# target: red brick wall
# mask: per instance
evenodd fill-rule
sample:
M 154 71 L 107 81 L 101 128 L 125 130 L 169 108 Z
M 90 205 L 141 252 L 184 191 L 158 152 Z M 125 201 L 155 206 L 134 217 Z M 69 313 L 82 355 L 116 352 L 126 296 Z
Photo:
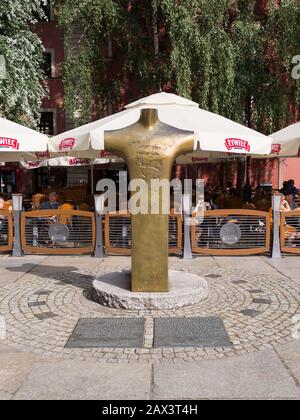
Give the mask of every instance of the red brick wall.
M 49 97 L 43 100 L 42 108 L 52 109 L 56 109 L 57 115 L 56 125 L 57 127 L 57 133 L 65 132 L 65 113 L 63 109 L 64 89 L 62 79 L 62 67 L 64 59 L 64 39 L 63 32 L 60 30 L 55 22 L 40 22 L 35 27 L 35 31 L 41 39 L 45 48 L 48 49 L 54 50 L 55 68 L 54 78 L 50 79 L 46 81 L 49 91 Z

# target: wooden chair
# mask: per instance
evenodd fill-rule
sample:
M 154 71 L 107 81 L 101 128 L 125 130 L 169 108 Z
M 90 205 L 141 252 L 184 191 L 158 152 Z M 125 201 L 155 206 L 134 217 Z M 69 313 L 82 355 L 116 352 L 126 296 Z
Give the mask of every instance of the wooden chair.
M 36 194 L 32 196 L 32 205 L 33 209 L 39 209 L 43 201 L 44 202 L 46 200 L 46 196 L 42 194 Z
M 59 223 L 66 225 L 71 225 L 72 223 L 72 216 L 59 216 Z M 66 211 L 70 211 L 74 210 L 74 206 L 73 205 L 68 203 L 63 203 L 59 208 L 59 210 Z
M 7 212 L 12 211 L 13 207 L 12 206 L 12 200 L 9 200 L 4 203 L 3 212 Z

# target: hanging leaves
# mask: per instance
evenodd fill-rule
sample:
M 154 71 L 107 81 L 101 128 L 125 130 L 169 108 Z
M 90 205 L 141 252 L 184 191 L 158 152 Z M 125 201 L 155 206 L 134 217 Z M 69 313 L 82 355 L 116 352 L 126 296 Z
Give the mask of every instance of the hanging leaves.
M 3 73 L 0 79 L 0 116 L 31 126 L 36 126 L 39 116 L 39 110 L 42 99 L 45 95 L 45 90 L 40 81 L 43 77 L 42 69 L 43 57 L 43 46 L 38 36 L 31 31 L 30 25 L 36 23 L 36 16 L 44 17 L 43 11 L 41 7 L 43 2 L 36 0 L 25 0 L 21 1 L 9 0 L 0 3 L 0 56 L 2 57 Z
M 137 94 L 143 96 L 157 91 L 161 88 L 195 100 L 203 108 L 220 114 L 267 133 L 289 122 L 293 117 L 295 105 L 299 103 L 299 82 L 291 78 L 293 56 L 299 54 L 300 36 L 300 9 L 299 0 L 282 0 L 279 8 L 276 0 L 269 0 L 267 12 L 261 16 L 256 11 L 257 0 L 137 0 L 125 1 L 109 0 L 55 0 L 61 25 L 67 33 L 66 41 L 67 59 L 65 68 L 66 104 L 77 122 L 88 121 L 93 110 L 101 115 L 108 113 L 110 103 L 120 105 L 122 92 L 130 87 L 128 98 L 133 100 Z M 80 29 L 80 40 L 74 46 L 74 28 Z

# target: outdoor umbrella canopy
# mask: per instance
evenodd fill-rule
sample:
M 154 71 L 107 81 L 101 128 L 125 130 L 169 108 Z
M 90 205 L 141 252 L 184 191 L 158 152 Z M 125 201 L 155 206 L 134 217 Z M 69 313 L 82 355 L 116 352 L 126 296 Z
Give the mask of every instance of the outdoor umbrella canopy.
M 299 123 L 294 124 L 279 131 L 271 136 L 273 140 L 272 143 L 272 155 L 279 157 L 299 157 L 300 139 L 300 121 Z
M 65 167 L 69 168 L 72 167 L 76 167 L 89 166 L 91 169 L 91 190 L 94 191 L 94 165 L 101 165 L 111 163 L 121 163 L 125 162 L 122 159 L 107 153 L 105 157 L 97 159 L 80 158 L 76 157 L 71 157 L 67 156 L 42 160 L 34 161 L 19 161 L 22 167 L 28 170 L 32 170 L 37 169 L 43 167 L 49 167 L 47 168 L 56 167 Z
M 47 136 L 29 128 L 3 118 L 0 118 L 0 162 L 17 162 L 23 160 L 36 160 L 48 154 L 48 138 Z
M 37 169 L 41 167 L 73 167 L 90 166 L 101 165 L 111 163 L 119 162 L 123 162 L 121 158 L 113 157 L 115 156 L 105 158 L 93 159 L 73 157 L 66 156 L 66 157 L 51 158 L 46 160 L 28 161 L 21 161 L 20 164 L 26 169 Z
M 215 152 L 204 152 L 200 150 L 197 150 L 192 153 L 181 155 L 176 159 L 176 164 L 181 165 L 199 164 L 202 163 L 216 163 L 223 159 L 234 159 L 237 157 L 241 157 L 241 155 L 237 155 L 237 154 L 232 155 L 227 153 Z
M 105 132 L 122 129 L 134 124 L 139 120 L 142 109 L 157 109 L 159 120 L 163 123 L 182 130 L 195 132 L 194 150 L 197 150 L 197 154 L 202 153 L 203 157 L 225 157 L 229 154 L 242 155 L 263 155 L 270 154 L 272 139 L 246 127 L 218 115 L 200 109 L 197 103 L 175 95 L 166 93 L 158 93 L 142 99 L 127 106 L 124 111 L 69 131 L 63 134 L 53 137 L 50 141 L 50 148 L 51 156 L 63 156 L 68 155 L 72 156 L 98 158 L 100 151 L 105 150 Z

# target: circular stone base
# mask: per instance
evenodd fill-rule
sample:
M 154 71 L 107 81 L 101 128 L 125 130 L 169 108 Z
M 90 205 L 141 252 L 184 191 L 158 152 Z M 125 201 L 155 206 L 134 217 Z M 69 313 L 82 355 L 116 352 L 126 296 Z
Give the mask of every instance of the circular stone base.
M 197 304 L 208 296 L 208 286 L 205 279 L 197 275 L 186 272 L 169 270 L 169 292 L 163 293 L 136 293 L 131 291 L 131 271 L 126 271 L 109 273 L 98 278 L 93 282 L 93 287 L 92 296 L 94 300 L 104 306 L 120 309 L 133 310 L 159 310 L 180 308 Z

